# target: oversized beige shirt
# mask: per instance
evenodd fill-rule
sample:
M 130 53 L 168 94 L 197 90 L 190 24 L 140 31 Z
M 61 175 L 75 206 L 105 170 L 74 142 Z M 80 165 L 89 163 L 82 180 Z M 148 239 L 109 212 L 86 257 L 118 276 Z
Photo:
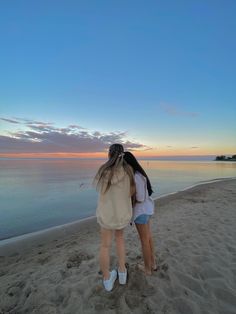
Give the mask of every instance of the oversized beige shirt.
M 131 221 L 132 213 L 132 206 L 130 192 L 130 179 L 128 175 L 124 170 L 122 166 L 113 176 L 110 187 L 104 194 L 102 191 L 102 184 L 98 187 L 99 191 L 99 195 L 98 204 L 96 212 L 97 220 L 101 227 L 108 229 L 121 229 L 125 227 Z

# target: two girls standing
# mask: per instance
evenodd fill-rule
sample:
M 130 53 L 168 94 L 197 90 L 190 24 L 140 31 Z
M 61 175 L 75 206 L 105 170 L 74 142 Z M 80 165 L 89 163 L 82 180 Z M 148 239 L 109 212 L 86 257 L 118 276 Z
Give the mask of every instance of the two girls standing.
M 148 275 L 152 274 L 152 270 L 156 270 L 156 264 L 149 220 L 154 210 L 154 204 L 150 197 L 152 190 L 149 179 L 145 172 L 134 156 L 129 152 L 124 152 L 124 147 L 120 144 L 114 144 L 109 147 L 108 161 L 100 167 L 96 175 L 95 180 L 99 193 L 99 197 L 96 215 L 101 228 L 100 265 L 103 275 L 103 282 L 105 290 L 111 291 L 118 276 L 119 283 L 122 285 L 126 284 L 127 278 L 127 270 L 125 266 L 125 259 L 124 228 L 133 220 L 138 231 L 141 242 L 144 261 L 144 265 L 138 265 L 139 269 L 143 271 Z M 110 271 L 110 250 L 112 242 L 113 232 L 115 236 L 118 264 L 118 269 Z

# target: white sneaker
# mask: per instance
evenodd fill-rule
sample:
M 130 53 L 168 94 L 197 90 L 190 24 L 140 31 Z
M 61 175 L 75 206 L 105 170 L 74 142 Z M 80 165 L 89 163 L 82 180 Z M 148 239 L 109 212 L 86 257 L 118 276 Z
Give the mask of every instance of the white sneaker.
M 110 278 L 106 280 L 103 280 L 103 284 L 106 291 L 111 291 L 113 289 L 115 281 L 117 278 L 117 272 L 116 270 L 112 270 L 110 273 Z
M 119 272 L 119 271 L 118 269 L 119 284 L 124 285 L 126 284 L 127 278 L 127 270 L 126 268 L 125 272 Z

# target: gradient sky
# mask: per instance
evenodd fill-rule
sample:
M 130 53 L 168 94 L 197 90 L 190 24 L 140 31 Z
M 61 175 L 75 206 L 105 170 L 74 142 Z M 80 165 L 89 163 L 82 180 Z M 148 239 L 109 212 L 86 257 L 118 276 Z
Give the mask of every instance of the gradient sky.
M 117 141 L 125 144 L 125 148 L 135 150 L 138 155 L 149 156 L 180 155 L 205 155 L 236 154 L 236 18 L 236 0 L 213 0 L 111 1 L 47 0 L 43 1 L 3 0 L 0 4 L 0 156 L 75 156 L 101 156 L 111 142 Z

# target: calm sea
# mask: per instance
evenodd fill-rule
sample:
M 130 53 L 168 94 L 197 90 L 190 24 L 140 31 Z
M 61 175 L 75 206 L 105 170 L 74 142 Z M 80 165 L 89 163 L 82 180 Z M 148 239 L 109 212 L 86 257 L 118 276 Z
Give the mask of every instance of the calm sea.
M 104 161 L 100 160 L 56 159 L 0 159 L 0 240 L 36 231 L 63 224 L 94 215 L 96 207 L 97 194 L 91 183 L 96 172 L 99 167 Z M 140 161 L 150 178 L 154 191 L 154 197 L 184 189 L 189 186 L 204 181 L 220 178 L 236 177 L 236 163 L 230 162 L 198 161 L 171 161 L 143 160 Z

